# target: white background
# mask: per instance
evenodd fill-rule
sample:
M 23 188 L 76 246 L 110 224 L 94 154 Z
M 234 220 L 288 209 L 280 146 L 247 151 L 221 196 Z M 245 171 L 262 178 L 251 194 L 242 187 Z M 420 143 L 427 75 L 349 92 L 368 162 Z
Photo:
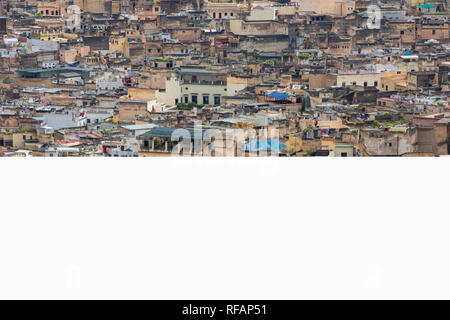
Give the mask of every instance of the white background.
M 449 157 L 441 158 L 383 158 L 333 159 L 328 158 L 244 159 L 227 158 L 77 159 L 0 159 L 0 298 L 79 299 L 101 298 L 146 299 L 287 299 L 450 298 L 449 209 Z

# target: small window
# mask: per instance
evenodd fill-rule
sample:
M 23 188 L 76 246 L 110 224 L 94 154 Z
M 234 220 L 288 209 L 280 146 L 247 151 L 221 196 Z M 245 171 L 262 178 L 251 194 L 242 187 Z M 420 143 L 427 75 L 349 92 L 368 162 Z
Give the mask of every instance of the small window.
M 203 95 L 203 104 L 208 105 L 209 103 L 209 96 L 205 95 L 204 97 Z
M 378 86 L 378 82 L 376 81 L 374 81 L 374 86 L 377 87 Z
M 367 87 L 368 83 L 366 82 L 364 82 L 364 87 Z

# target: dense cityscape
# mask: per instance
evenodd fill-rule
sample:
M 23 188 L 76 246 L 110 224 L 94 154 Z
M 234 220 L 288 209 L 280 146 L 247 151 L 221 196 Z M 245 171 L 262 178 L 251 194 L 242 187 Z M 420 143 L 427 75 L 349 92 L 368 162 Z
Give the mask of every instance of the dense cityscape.
M 0 5 L 0 157 L 143 157 L 179 155 L 188 156 L 267 156 L 300 157 L 441 156 L 449 154 L 450 128 L 449 88 L 450 55 L 449 26 L 450 0 L 282 0 L 274 1 L 210 0 L 82 0 L 63 1 L 1 0 Z

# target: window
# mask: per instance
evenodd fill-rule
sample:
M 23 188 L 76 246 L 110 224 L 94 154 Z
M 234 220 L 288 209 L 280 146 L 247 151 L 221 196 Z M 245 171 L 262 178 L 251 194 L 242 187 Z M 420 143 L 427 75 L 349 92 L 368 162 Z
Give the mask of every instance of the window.
M 222 13 L 219 13 L 219 19 L 223 18 L 222 17 Z
M 403 35 L 404 33 L 404 31 L 400 31 L 400 34 Z
M 433 29 L 432 32 L 433 36 L 434 35 L 436 34 L 436 30 Z
M 178 99 L 176 98 L 175 100 L 175 104 L 178 104 Z
M 377 87 L 378 86 L 378 82 L 376 81 L 374 81 L 374 86 Z
M 198 99 L 197 95 L 192 95 L 192 102 L 194 103 L 198 103 Z
M 347 157 L 347 152 L 342 152 L 341 155 L 341 157 Z
M 216 13 L 214 11 L 213 16 L 214 20 L 216 17 Z
M 220 96 L 214 96 L 214 104 L 216 105 L 220 105 Z
M 190 101 L 188 101 L 188 96 L 185 96 L 185 102 L 186 104 Z
M 203 98 L 203 104 L 208 105 L 209 103 L 209 96 L 208 95 L 204 95 Z
M 341 86 L 344 87 L 346 86 L 346 83 L 344 82 L 343 81 Z
M 368 83 L 367 85 L 367 81 L 365 82 L 364 83 L 364 87 L 367 87 Z

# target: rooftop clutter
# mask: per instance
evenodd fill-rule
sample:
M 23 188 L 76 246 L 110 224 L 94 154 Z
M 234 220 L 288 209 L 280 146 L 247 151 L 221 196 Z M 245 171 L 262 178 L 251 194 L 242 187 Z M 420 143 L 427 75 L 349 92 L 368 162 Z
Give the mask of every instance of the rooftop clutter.
M 150 1 L 102 0 L 65 2 L 59 0 L 35 2 L 0 1 L 0 156 L 101 156 L 120 157 L 188 155 L 221 156 L 436 156 L 449 154 L 450 110 L 448 105 L 450 60 L 449 9 L 446 1 L 379 1 L 379 7 L 373 7 L 371 1 L 356 0 L 226 1 Z

